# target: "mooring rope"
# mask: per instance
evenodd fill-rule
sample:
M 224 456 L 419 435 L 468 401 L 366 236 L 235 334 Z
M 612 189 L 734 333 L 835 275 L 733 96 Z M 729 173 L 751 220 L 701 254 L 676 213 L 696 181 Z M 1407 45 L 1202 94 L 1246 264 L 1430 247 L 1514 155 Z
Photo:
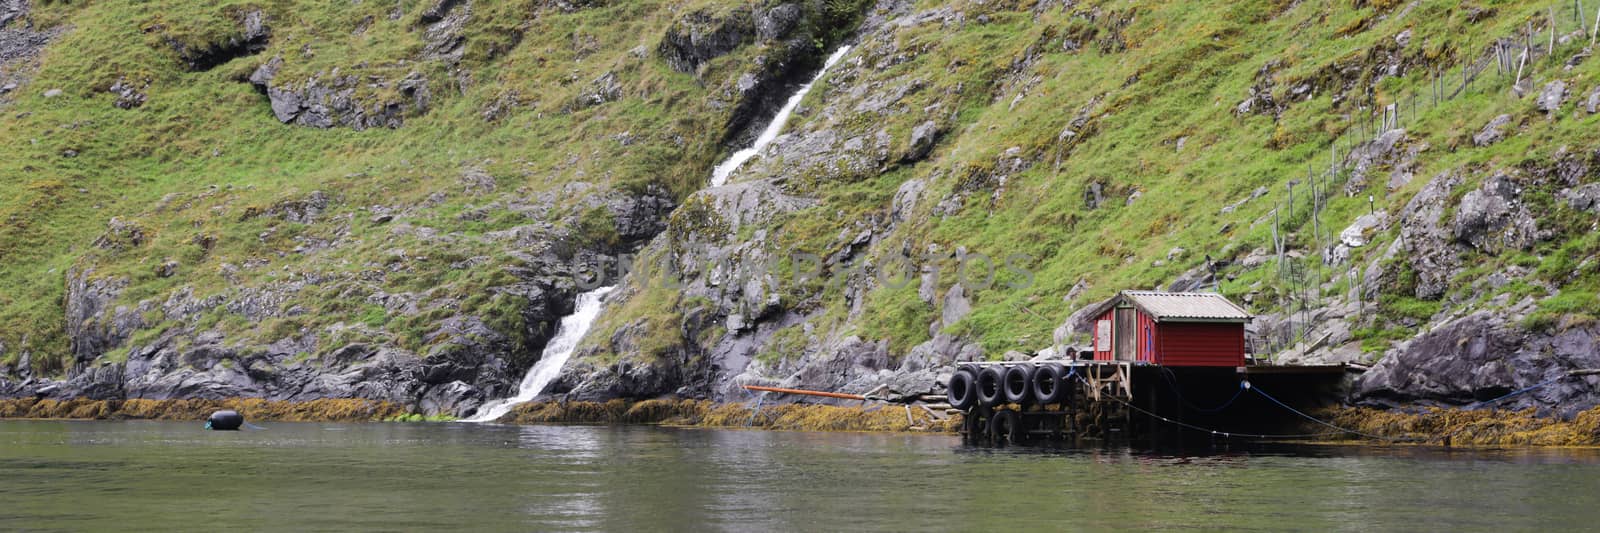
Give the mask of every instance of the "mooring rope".
M 1245 380 L 1240 381 L 1240 388 L 1233 397 L 1219 407 L 1208 409 L 1196 406 L 1183 397 L 1174 379 L 1163 371 L 1163 376 L 1183 404 L 1197 411 L 1208 413 L 1220 412 L 1233 404 L 1247 390 L 1252 390 L 1274 404 L 1302 418 L 1334 430 L 1329 432 L 1306 434 L 1285 434 L 1275 435 L 1229 432 L 1207 428 L 1171 419 L 1139 407 L 1128 401 L 1112 396 L 1107 397 L 1129 408 L 1162 421 L 1192 430 L 1208 433 L 1216 436 L 1270 439 L 1316 438 L 1342 434 L 1351 434 L 1371 439 L 1389 442 L 1416 442 L 1424 439 L 1390 437 L 1361 431 L 1340 426 L 1298 410 Z M 1462 407 L 1463 411 L 1480 408 L 1545 387 L 1592 370 L 1566 372 L 1541 382 L 1495 398 L 1478 402 Z M 1086 378 L 1072 373 L 1066 377 L 1075 377 L 1087 386 L 1094 386 Z M 1467 429 L 1462 428 L 1442 437 L 1447 439 Z
M 1540 383 L 1491 399 L 1471 404 L 1462 408 L 1464 410 L 1472 410 L 1538 389 L 1571 377 L 1579 376 L 1578 372 L 1585 372 L 1580 370 L 1578 371 L 1569 371 Z M 1464 425 L 1434 440 L 1448 442 L 1456 436 L 1466 431 L 1481 428 L 1471 425 Z
M 1129 408 L 1162 421 L 1188 429 L 1226 438 L 1282 439 L 1297 439 L 1320 438 L 1340 434 L 1336 432 L 1313 433 L 1303 434 L 1264 434 L 1233 432 L 1211 429 L 1171 419 L 1153 412 L 1146 410 L 1115 396 L 1106 396 L 1109 398 Z M 1078 375 L 1078 379 L 1086 385 L 1093 387 L 1084 377 Z
M 1516 396 L 1527 393 L 1540 388 L 1574 376 L 1572 373 L 1563 373 L 1558 376 L 1537 384 L 1488 400 L 1477 402 L 1461 408 L 1467 410 L 1472 410 Z
M 1250 385 L 1248 381 L 1244 381 L 1244 387 L 1254 391 L 1275 404 L 1301 417 L 1316 423 L 1342 432 L 1361 436 L 1373 439 L 1393 442 L 1415 440 L 1390 437 L 1368 433 L 1352 429 L 1342 427 L 1320 419 L 1300 411 L 1279 400 L 1262 390 Z

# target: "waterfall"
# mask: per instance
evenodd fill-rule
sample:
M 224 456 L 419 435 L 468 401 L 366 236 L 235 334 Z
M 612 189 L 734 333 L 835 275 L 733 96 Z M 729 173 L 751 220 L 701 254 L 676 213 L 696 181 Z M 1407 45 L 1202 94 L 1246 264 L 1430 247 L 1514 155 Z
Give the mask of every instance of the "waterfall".
M 539 360 L 529 370 L 520 382 L 518 393 L 514 397 L 490 402 L 480 407 L 477 414 L 465 421 L 472 422 L 491 422 L 504 415 L 517 405 L 534 399 L 556 378 L 578 344 L 598 317 L 602 306 L 602 298 L 616 287 L 610 286 L 595 289 L 578 295 L 573 313 L 561 319 L 555 335 L 546 345 Z
M 711 179 L 711 185 L 715 187 L 724 185 L 733 172 L 772 142 L 778 135 L 795 109 L 816 82 L 850 50 L 851 46 L 845 45 L 836 50 L 826 61 L 813 79 L 802 86 L 796 93 L 792 95 L 751 146 L 737 151 L 727 160 L 717 166 Z
M 603 287 L 578 295 L 574 312 L 561 320 L 556 334 L 545 347 L 541 357 L 522 379 L 516 397 L 488 402 L 480 407 L 476 415 L 464 421 L 471 422 L 492 422 L 509 412 L 514 406 L 533 400 L 557 377 L 579 342 L 599 316 L 602 297 L 615 287 Z M 711 182 L 711 186 L 720 186 L 726 183 L 731 174 L 776 138 L 800 102 L 818 80 L 852 48 L 847 45 L 841 47 L 828 57 L 823 66 L 813 78 L 792 95 L 751 146 L 740 150 L 715 168 Z

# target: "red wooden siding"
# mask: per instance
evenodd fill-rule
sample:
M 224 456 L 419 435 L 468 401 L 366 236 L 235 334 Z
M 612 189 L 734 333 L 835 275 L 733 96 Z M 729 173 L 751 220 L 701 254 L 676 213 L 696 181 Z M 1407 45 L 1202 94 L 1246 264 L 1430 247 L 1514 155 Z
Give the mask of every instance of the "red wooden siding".
M 1244 325 L 1236 323 L 1158 323 L 1157 341 L 1160 358 L 1155 361 L 1168 366 L 1226 366 L 1231 367 L 1244 366 Z
M 1143 362 L 1159 362 L 1158 354 L 1159 330 L 1154 319 L 1144 312 L 1137 312 L 1137 324 L 1138 330 L 1137 335 L 1136 360 Z

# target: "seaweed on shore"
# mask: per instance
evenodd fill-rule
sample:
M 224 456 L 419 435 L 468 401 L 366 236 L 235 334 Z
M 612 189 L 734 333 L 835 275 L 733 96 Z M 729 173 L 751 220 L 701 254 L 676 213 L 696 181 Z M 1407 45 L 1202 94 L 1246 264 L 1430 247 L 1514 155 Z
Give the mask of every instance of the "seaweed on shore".
M 23 398 L 19 399 L 0 400 L 0 418 L 63 419 L 98 419 L 203 420 L 214 411 L 228 409 L 238 411 L 250 420 L 293 421 L 332 421 L 345 422 L 379 420 L 405 414 L 406 410 L 396 403 L 361 399 L 321 399 L 302 402 L 275 401 L 262 399 L 240 398 L 220 400 L 189 399 L 175 400 L 154 400 L 150 399 L 106 400 L 76 399 L 64 400 Z
M 1600 446 L 1600 407 L 1581 412 L 1569 420 L 1537 416 L 1534 409 L 1517 411 L 1434 408 L 1412 412 L 1352 407 L 1333 407 L 1324 411 L 1322 415 L 1335 425 L 1404 442 L 1456 446 Z
M 907 410 L 898 405 L 840 406 L 809 404 L 784 404 L 757 408 L 739 403 L 718 404 L 703 400 L 656 399 L 631 403 L 621 400 L 603 402 L 540 402 L 521 405 L 502 421 L 519 423 L 655 424 L 712 427 L 746 427 L 777 430 L 818 431 L 932 432 L 953 433 L 959 425 L 959 417 L 938 419 L 919 409 Z

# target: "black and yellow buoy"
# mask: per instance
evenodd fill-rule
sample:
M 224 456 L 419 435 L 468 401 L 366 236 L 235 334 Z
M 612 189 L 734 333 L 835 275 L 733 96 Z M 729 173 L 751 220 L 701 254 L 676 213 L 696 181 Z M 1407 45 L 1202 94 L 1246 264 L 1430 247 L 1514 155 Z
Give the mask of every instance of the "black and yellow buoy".
M 209 430 L 222 430 L 229 431 L 238 430 L 244 423 L 244 417 L 236 411 L 232 410 L 220 410 L 212 413 L 209 417 L 205 427 Z

